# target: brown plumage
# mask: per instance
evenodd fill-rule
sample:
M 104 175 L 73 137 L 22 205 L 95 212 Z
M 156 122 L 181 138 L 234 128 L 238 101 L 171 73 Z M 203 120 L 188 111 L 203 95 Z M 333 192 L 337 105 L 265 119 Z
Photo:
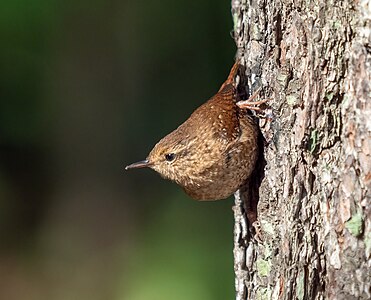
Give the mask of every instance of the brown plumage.
M 149 167 L 155 170 L 163 177 L 174 181 L 182 187 L 188 195 L 195 199 L 202 200 L 216 200 L 226 198 L 236 191 L 251 174 L 255 166 L 258 152 L 257 144 L 258 128 L 248 113 L 246 108 L 240 108 L 238 104 L 238 98 L 234 81 L 239 69 L 239 64 L 235 63 L 227 79 L 223 84 L 217 94 L 194 111 L 190 117 L 175 130 L 159 141 L 151 151 L 146 160 L 129 165 L 126 169 Z

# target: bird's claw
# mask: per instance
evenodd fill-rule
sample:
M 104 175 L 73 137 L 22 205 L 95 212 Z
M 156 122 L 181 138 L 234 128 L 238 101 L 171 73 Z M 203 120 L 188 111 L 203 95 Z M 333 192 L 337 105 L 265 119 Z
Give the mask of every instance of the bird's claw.
M 258 101 L 253 101 L 259 94 L 259 93 L 261 89 L 260 87 L 258 90 L 254 92 L 252 96 L 249 97 L 249 99 L 240 101 L 237 102 L 237 106 L 242 109 L 248 109 L 253 110 L 259 112 L 263 111 L 262 110 L 259 106 L 271 100 L 272 99 L 265 99 Z
M 253 237 L 253 239 L 257 241 L 258 243 L 262 243 L 263 241 L 263 237 L 261 228 L 260 223 L 259 221 L 256 221 L 251 224 L 254 229 L 255 233 Z

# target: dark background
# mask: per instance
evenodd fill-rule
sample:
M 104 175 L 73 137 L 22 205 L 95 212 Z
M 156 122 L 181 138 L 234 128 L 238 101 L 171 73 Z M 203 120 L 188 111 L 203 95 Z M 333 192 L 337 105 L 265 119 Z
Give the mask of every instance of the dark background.
M 118 1 L 4 0 L 0 11 L 0 299 L 53 299 L 196 300 L 219 300 L 232 299 L 234 295 L 232 244 L 233 217 L 231 200 L 201 203 L 191 199 L 177 186 L 149 170 L 124 171 L 124 165 L 144 158 L 159 139 L 174 129 L 189 116 L 192 111 L 216 92 L 233 64 L 235 49 L 230 33 L 232 26 L 229 1 L 218 0 L 176 1 Z

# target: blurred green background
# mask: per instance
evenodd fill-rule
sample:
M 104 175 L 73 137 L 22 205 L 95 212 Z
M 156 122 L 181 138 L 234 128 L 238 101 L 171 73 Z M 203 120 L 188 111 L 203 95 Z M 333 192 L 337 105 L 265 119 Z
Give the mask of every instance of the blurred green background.
M 222 0 L 174 1 L 118 1 L 2 0 L 0 13 L 0 299 L 54 300 L 85 299 L 165 300 L 170 299 L 185 300 L 232 299 L 234 295 L 232 244 L 233 217 L 231 200 L 201 203 L 191 199 L 176 185 L 162 179 L 151 170 L 124 171 L 124 165 L 144 158 L 155 143 L 187 118 L 193 110 L 216 92 L 232 66 L 235 49 L 230 33 L 232 26 L 229 1 Z

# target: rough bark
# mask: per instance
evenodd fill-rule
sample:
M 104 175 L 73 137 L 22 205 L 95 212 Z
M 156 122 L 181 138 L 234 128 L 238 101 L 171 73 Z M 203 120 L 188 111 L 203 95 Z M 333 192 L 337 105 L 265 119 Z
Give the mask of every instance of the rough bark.
M 269 118 L 260 122 L 265 141 L 264 158 L 259 165 L 263 175 L 262 181 L 252 178 L 246 190 L 236 192 L 234 249 L 236 281 L 236 299 L 371 299 L 371 264 L 370 260 L 371 244 L 371 213 L 370 196 L 371 174 L 371 20 L 371 6 L 368 1 L 283 1 L 237 0 L 232 2 L 232 13 L 234 21 L 234 35 L 238 50 L 237 55 L 245 66 L 248 92 L 262 86 L 266 98 L 272 98 L 268 112 Z M 258 200 L 258 218 L 261 230 L 261 242 L 251 237 L 245 213 L 246 203 Z

